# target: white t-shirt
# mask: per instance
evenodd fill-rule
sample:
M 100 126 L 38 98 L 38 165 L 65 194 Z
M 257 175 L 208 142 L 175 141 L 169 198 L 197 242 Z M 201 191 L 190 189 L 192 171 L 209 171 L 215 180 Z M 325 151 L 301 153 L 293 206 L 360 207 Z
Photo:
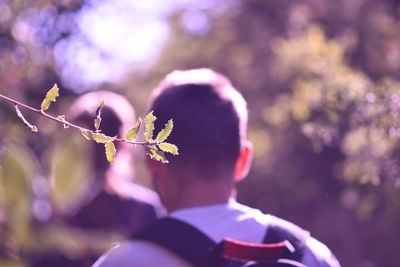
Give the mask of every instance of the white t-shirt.
M 236 240 L 254 243 L 262 243 L 265 234 L 272 219 L 272 215 L 264 214 L 258 210 L 240 204 L 233 200 L 223 204 L 192 208 L 179 210 L 172 212 L 169 216 L 183 221 L 192 225 L 203 232 L 217 243 L 228 237 Z M 117 245 L 99 259 L 94 265 L 94 267 L 117 267 L 140 266 L 190 266 L 188 263 L 168 250 L 156 244 L 146 241 L 134 240 Z M 327 247 L 316 239 L 309 237 L 306 242 L 306 247 L 302 261 L 306 266 L 313 267 L 339 267 L 340 265 L 335 257 Z

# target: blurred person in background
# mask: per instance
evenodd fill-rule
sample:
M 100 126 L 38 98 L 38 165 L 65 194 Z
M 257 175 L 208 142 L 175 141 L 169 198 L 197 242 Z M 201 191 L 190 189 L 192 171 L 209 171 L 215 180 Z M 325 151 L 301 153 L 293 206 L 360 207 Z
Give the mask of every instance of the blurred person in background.
M 94 266 L 101 267 L 144 266 L 209 266 L 210 249 L 227 237 L 237 240 L 252 243 L 277 243 L 288 239 L 295 248 L 292 260 L 300 261 L 307 266 L 340 266 L 336 258 L 326 246 L 311 236 L 308 232 L 289 222 L 238 203 L 235 199 L 236 192 L 235 184 L 244 178 L 248 173 L 252 157 L 252 144 L 246 139 L 247 121 L 247 107 L 244 98 L 231 84 L 227 78 L 209 69 L 198 69 L 185 71 L 175 71 L 168 75 L 154 92 L 150 101 L 150 108 L 156 117 L 156 131 L 162 129 L 163 125 L 169 118 L 173 118 L 174 128 L 168 140 L 179 148 L 179 156 L 168 157 L 170 163 L 165 164 L 149 159 L 147 165 L 156 189 L 170 216 L 162 219 L 134 237 L 132 241 L 120 244 L 99 259 Z M 181 233 L 184 227 L 190 233 L 199 230 L 209 245 L 203 254 L 198 242 Z
M 115 163 L 111 164 L 106 160 L 104 145 L 90 140 L 87 147 L 83 147 L 89 155 L 90 175 L 85 189 L 74 202 L 74 205 L 70 205 L 58 212 L 63 221 L 70 227 L 79 229 L 88 233 L 116 233 L 123 238 L 127 238 L 155 220 L 164 212 L 157 195 L 151 190 L 132 182 L 133 172 L 132 151 L 128 148 L 133 145 L 115 141 L 117 151 Z M 93 128 L 96 111 L 101 100 L 105 100 L 105 104 L 101 111 L 101 119 L 100 128 L 101 132 L 108 136 L 123 136 L 129 128 L 133 127 L 136 119 L 134 109 L 125 98 L 115 93 L 104 91 L 96 91 L 81 96 L 71 105 L 69 113 L 67 114 L 68 120 L 78 125 L 89 129 Z M 68 257 L 57 250 L 32 257 L 32 266 L 42 267 L 51 266 L 91 266 L 100 255 L 89 250 L 81 252 L 79 257 Z

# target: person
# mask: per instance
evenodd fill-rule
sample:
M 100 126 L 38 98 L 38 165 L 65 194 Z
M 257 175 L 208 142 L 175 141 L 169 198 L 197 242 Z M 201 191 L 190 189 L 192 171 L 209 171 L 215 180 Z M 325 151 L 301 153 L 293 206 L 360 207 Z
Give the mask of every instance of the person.
M 155 125 L 157 130 L 162 129 L 163 124 L 171 117 L 174 123 L 174 127 L 167 141 L 176 145 L 179 149 L 179 155 L 168 157 L 169 163 L 165 164 L 149 159 L 147 161 L 148 169 L 157 192 L 168 213 L 168 217 L 193 227 L 203 233 L 215 243 L 219 243 L 226 237 L 250 243 L 262 243 L 275 224 L 300 229 L 292 223 L 236 202 L 235 198 L 236 192 L 235 183 L 243 179 L 248 173 L 252 157 L 252 145 L 246 138 L 248 113 L 245 100 L 226 77 L 209 69 L 193 69 L 184 71 L 174 71 L 166 76 L 152 94 L 149 107 L 157 118 Z M 94 267 L 153 266 L 188 266 L 192 265 L 185 258 L 159 243 L 140 238 L 134 238 L 130 241 L 119 244 L 96 261 Z M 340 266 L 332 252 L 322 243 L 307 234 L 300 260 L 305 266 Z M 190 251 L 196 254 L 196 240 L 186 240 L 184 246 Z M 185 238 L 176 234 L 175 241 Z M 158 233 L 158 236 L 167 235 L 171 233 Z
M 92 182 L 89 190 L 81 204 L 69 211 L 70 215 L 68 219 L 70 224 L 89 229 L 94 228 L 110 230 L 114 229 L 125 236 L 132 235 L 140 230 L 163 213 L 163 209 L 157 195 L 151 190 L 132 182 L 131 179 L 134 175 L 132 165 L 132 145 L 125 143 L 115 142 L 117 153 L 115 162 L 111 164 L 107 162 L 104 150 L 104 145 L 91 141 L 90 145 L 92 168 Z M 97 107 L 100 101 L 104 100 L 105 104 L 101 111 L 101 119 L 100 128 L 101 132 L 108 136 L 123 136 L 133 126 L 136 119 L 134 109 L 123 96 L 107 91 L 95 91 L 84 95 L 77 99 L 70 107 L 70 115 L 73 121 L 88 127 L 93 125 Z
M 102 243 L 108 242 L 111 235 L 120 239 L 126 239 L 131 235 L 139 231 L 163 214 L 163 209 L 157 195 L 151 190 L 132 182 L 133 174 L 131 145 L 115 141 L 117 151 L 115 163 L 111 164 L 107 161 L 103 145 L 92 141 L 82 140 L 88 145 L 82 148 L 88 151 L 90 170 L 90 177 L 85 191 L 71 204 L 58 208 L 59 219 L 72 230 L 76 230 L 90 235 L 86 238 L 82 236 L 82 240 L 92 240 L 93 244 L 88 245 L 92 247 L 85 247 L 83 251 L 69 255 L 61 251 L 56 250 L 46 252 L 40 255 L 33 255 L 30 260 L 30 265 L 41 267 L 51 266 L 78 267 L 91 266 L 101 254 L 98 250 L 99 244 L 95 244 L 96 240 L 100 241 L 100 237 L 105 237 Z M 101 111 L 101 121 L 99 129 L 107 136 L 123 136 L 135 123 L 136 119 L 134 109 L 123 96 L 109 91 L 95 91 L 83 95 L 71 104 L 67 117 L 72 122 L 86 128 L 93 128 L 96 111 L 101 100 L 106 101 Z M 98 235 L 97 239 L 89 236 Z

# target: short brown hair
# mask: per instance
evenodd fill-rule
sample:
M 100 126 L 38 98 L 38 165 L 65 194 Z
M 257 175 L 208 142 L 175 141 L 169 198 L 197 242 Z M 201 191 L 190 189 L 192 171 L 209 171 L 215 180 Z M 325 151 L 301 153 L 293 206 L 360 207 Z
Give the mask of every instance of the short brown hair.
M 180 155 L 168 158 L 170 162 L 167 167 L 178 173 L 194 175 L 208 179 L 219 177 L 232 176 L 235 164 L 240 151 L 241 143 L 245 136 L 247 124 L 247 110 L 246 103 L 241 94 L 233 88 L 229 80 L 224 76 L 209 69 L 195 69 L 184 71 L 175 71 L 170 74 L 161 82 L 159 87 L 154 91 L 150 105 L 150 110 L 154 110 L 154 115 L 158 118 L 156 122 L 156 132 L 162 128 L 168 119 L 172 118 L 174 122 L 174 128 L 171 135 L 166 141 L 176 144 L 180 150 Z

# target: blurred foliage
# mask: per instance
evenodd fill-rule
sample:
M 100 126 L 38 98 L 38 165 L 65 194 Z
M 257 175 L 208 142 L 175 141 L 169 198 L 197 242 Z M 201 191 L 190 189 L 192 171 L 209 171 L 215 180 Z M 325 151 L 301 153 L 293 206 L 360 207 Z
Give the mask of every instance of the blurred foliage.
M 106 84 L 101 87 L 119 91 L 128 96 L 139 113 L 143 113 L 149 93 L 162 77 L 173 69 L 211 67 L 227 75 L 248 100 L 250 112 L 249 137 L 255 148 L 254 164 L 249 177 L 239 185 L 239 200 L 268 212 L 290 219 L 308 229 L 335 252 L 343 266 L 397 266 L 400 259 L 397 246 L 400 220 L 399 114 L 400 96 L 400 6 L 397 0 L 373 1 L 343 0 L 333 1 L 283 0 L 238 0 L 212 9 L 178 10 L 169 18 L 170 36 L 157 63 L 147 71 L 133 71 L 115 84 Z M 33 216 L 32 207 L 38 197 L 30 184 L 33 180 L 50 179 L 55 172 L 48 162 L 68 162 L 59 172 L 64 176 L 53 185 L 62 185 L 59 189 L 49 188 L 48 195 L 56 194 L 50 204 L 52 208 L 65 202 L 70 188 L 78 184 L 78 173 L 85 171 L 73 168 L 83 168 L 84 153 L 76 158 L 67 155 L 73 146 L 57 138 L 52 123 L 38 122 L 39 129 L 44 129 L 41 135 L 32 134 L 19 123 L 12 108 L 0 103 L 1 164 L 0 227 L 8 231 L 1 231 L 1 258 L 15 261 L 28 231 L 23 229 L 32 226 L 26 221 Z M 36 1 L 12 1 L 0 0 L 0 70 L 1 92 L 38 107 L 46 89 L 59 79 L 62 70 L 54 64 L 54 44 L 76 31 L 74 16 L 83 5 L 83 1 L 74 0 Z M 194 13 L 207 17 L 207 22 L 196 31 L 190 30 L 190 16 Z M 138 166 L 137 173 L 139 181 L 145 181 L 146 174 L 142 166 Z M 15 226 L 9 223 L 19 216 L 26 218 Z M 63 103 L 56 102 L 52 108 L 62 110 L 68 99 Z M 5 184 L 19 191 L 15 195 L 5 189 Z M 50 153 L 52 141 L 56 143 L 55 154 Z M 17 228 L 19 233 L 9 236 Z M 18 177 L 11 181 L 6 177 Z
M 65 143 L 56 145 L 47 156 L 50 166 L 49 179 L 44 178 L 37 157 L 27 146 L 16 141 L 3 144 L 0 156 L 0 215 L 0 237 L 1 243 L 0 266 L 25 266 L 25 261 L 43 253 L 56 250 L 72 259 L 82 257 L 86 252 L 100 254 L 110 248 L 111 244 L 124 238 L 117 233 L 101 231 L 87 231 L 69 226 L 60 219 L 69 212 L 73 212 L 83 195 L 88 193 L 87 187 L 91 186 L 88 171 L 90 165 L 84 144 L 85 140 L 77 133 L 64 136 Z
M 281 116 L 280 120 L 276 120 L 276 113 L 282 105 L 279 101 L 264 109 L 265 120 L 272 125 L 280 127 L 291 117 L 299 122 L 304 135 L 310 139 L 315 150 L 319 151 L 325 146 L 340 146 L 342 152 L 346 157 L 339 175 L 350 182 L 371 183 L 375 185 L 385 182 L 389 185 L 400 185 L 400 174 L 396 163 L 396 154 L 398 150 L 399 132 L 399 118 L 400 84 L 388 78 L 376 83 L 362 73 L 353 69 L 344 62 L 344 52 L 337 42 L 327 40 L 321 29 L 312 25 L 301 38 L 294 38 L 287 41 L 277 39 L 273 45 L 280 61 L 277 69 L 287 71 L 279 77 L 292 76 L 294 72 L 296 77 L 291 84 L 293 90 L 284 105 L 290 107 L 290 111 Z
M 86 194 L 90 186 L 90 173 L 89 171 L 91 167 L 89 157 L 89 151 L 81 148 L 85 146 L 84 142 L 87 142 L 77 133 L 72 133 L 68 135 L 69 138 L 62 143 L 58 144 L 52 149 L 51 153 L 48 157 L 51 164 L 51 183 L 53 190 L 51 193 L 51 198 L 56 208 L 61 211 L 66 211 L 77 205 L 77 203 L 82 198 L 82 194 Z M 71 166 L 75 166 L 72 169 Z
M 2 245 L 5 253 L 12 255 L 16 254 L 15 245 L 28 245 L 31 240 L 30 230 L 31 212 L 30 213 L 32 200 L 31 193 L 29 189 L 31 180 L 37 171 L 37 165 L 29 151 L 20 146 L 11 145 L 3 147 L 1 158 L 1 190 L 2 194 L 0 215 L 2 215 L 1 228 L 8 231 L 1 231 L 1 239 L 5 241 Z M 12 237 L 12 241 L 7 238 L 8 235 Z

